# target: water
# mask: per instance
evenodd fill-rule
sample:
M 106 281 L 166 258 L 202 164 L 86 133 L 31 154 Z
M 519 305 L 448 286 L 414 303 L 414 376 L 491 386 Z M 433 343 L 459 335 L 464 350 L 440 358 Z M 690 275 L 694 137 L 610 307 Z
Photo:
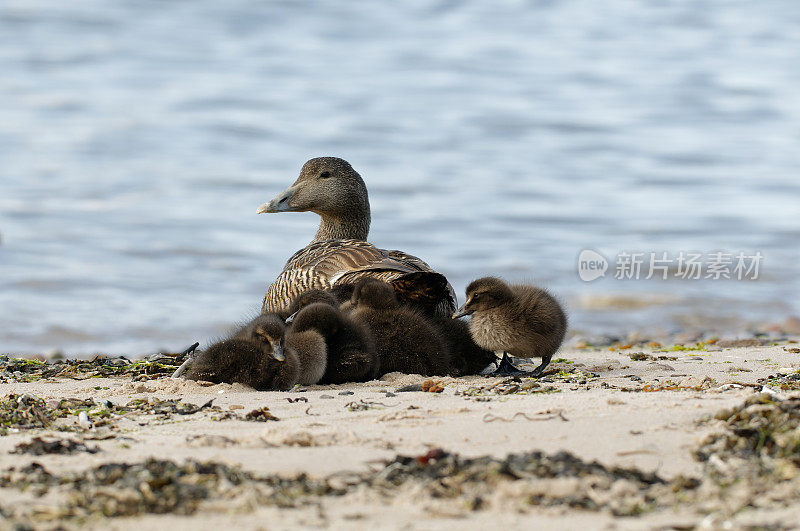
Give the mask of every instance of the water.
M 603 2 L 408 2 L 392 5 L 363 2 L 133 2 L 4 0 L 0 12 L 0 350 L 26 353 L 61 347 L 71 354 L 102 352 L 136 354 L 183 346 L 223 332 L 230 324 L 257 311 L 264 291 L 290 254 L 312 238 L 317 220 L 313 214 L 255 215 L 256 207 L 290 185 L 306 158 L 333 154 L 348 159 L 367 181 L 373 208 L 372 242 L 415 253 L 449 276 L 461 296 L 468 280 L 487 273 L 547 284 L 567 302 L 575 329 L 590 331 L 670 329 L 696 323 L 735 330 L 743 322 L 773 322 L 800 311 L 800 178 L 800 4 L 791 1 Z M 577 255 L 588 247 L 612 257 L 621 250 L 763 252 L 759 281 L 619 281 L 609 277 L 587 284 L 576 276 Z M 639 308 L 602 302 L 619 296 L 644 303 Z

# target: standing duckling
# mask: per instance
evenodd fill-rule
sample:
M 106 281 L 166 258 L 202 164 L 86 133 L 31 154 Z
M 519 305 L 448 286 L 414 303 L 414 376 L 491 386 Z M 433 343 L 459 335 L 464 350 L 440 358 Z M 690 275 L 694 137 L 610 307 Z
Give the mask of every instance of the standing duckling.
M 374 336 L 382 375 L 394 371 L 432 376 L 449 374 L 450 354 L 441 335 L 427 319 L 417 312 L 400 304 L 396 298 L 393 289 L 389 284 L 371 279 L 365 279 L 355 286 L 351 301 L 353 318 L 367 324 Z
M 327 368 L 319 383 L 337 383 L 369 381 L 377 377 L 380 369 L 373 336 L 365 325 L 353 319 L 338 308 L 338 301 L 326 292 L 315 290 L 299 296 L 293 307 L 300 307 L 292 316 L 290 333 L 292 336 L 300 334 L 314 333 L 323 337 L 327 347 L 328 359 Z
M 318 382 L 324 373 L 327 365 L 327 353 L 324 339 L 317 332 L 288 333 L 282 320 L 275 314 L 261 314 L 236 331 L 230 338 L 213 344 L 194 359 L 187 378 L 217 382 L 240 382 L 260 390 L 274 389 L 285 390 L 291 389 L 295 384 L 312 384 Z
M 540 376 L 562 343 L 567 325 L 566 315 L 557 300 L 544 289 L 525 285 L 509 285 L 496 277 L 484 277 L 470 283 L 466 291 L 467 301 L 453 316 L 454 319 L 466 315 L 472 315 L 469 327 L 472 337 L 479 346 L 502 354 L 502 359 L 493 375 L 516 375 L 525 374 L 535 377 Z M 523 358 L 542 357 L 542 363 L 530 373 L 519 370 L 511 364 L 508 354 Z

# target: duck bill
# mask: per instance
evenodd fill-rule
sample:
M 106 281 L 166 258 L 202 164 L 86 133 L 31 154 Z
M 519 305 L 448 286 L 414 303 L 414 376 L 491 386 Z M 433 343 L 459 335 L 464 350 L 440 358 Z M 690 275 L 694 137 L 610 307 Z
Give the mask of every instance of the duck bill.
M 466 303 L 460 307 L 452 316 L 452 319 L 456 319 L 467 315 L 471 315 L 474 311 L 470 309 L 466 309 L 467 303 Z
M 299 310 L 296 312 L 295 312 L 286 318 L 285 321 L 286 324 L 291 324 L 294 320 L 299 312 Z
M 295 210 L 290 205 L 291 199 L 300 185 L 293 185 L 277 196 L 270 201 L 259 206 L 256 214 L 269 213 L 290 212 Z
M 272 353 L 272 357 L 276 360 L 280 362 L 281 362 L 285 361 L 285 357 L 283 349 L 280 345 L 273 345 Z

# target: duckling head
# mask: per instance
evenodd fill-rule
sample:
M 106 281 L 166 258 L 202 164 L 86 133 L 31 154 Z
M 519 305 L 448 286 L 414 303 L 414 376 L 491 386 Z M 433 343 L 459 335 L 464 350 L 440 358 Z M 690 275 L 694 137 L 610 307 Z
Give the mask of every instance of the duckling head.
M 284 339 L 286 328 L 284 324 L 279 317 L 273 314 L 263 314 L 255 325 L 253 331 L 253 339 L 259 343 L 266 353 L 270 355 L 277 361 L 285 361 L 284 348 Z
M 469 284 L 466 290 L 466 302 L 453 314 L 452 318 L 457 318 L 477 312 L 489 310 L 499 306 L 512 299 L 513 294 L 508 284 L 496 277 L 484 277 L 473 281 Z
M 270 201 L 261 205 L 258 209 L 257 213 L 298 212 L 311 211 L 321 215 L 329 215 L 333 217 L 351 210 L 369 213 L 368 193 L 363 180 L 347 161 L 336 157 L 319 157 L 311 159 L 304 164 L 298 177 L 294 184 Z
M 325 337 L 335 334 L 339 331 L 341 324 L 341 316 L 340 312 L 336 306 L 325 303 L 314 303 L 306 306 L 297 312 L 292 323 L 292 331 L 296 332 L 300 332 L 311 329 L 317 331 Z
M 312 304 L 318 303 L 327 304 L 331 306 L 338 306 L 339 302 L 335 296 L 331 292 L 317 289 L 305 291 L 295 299 L 289 309 L 289 313 L 293 316 L 302 309 Z M 292 322 L 287 319 L 287 323 Z
M 393 289 L 391 285 L 374 279 L 364 279 L 356 285 L 351 298 L 351 304 L 355 307 L 368 307 L 374 309 L 396 309 L 400 306 Z

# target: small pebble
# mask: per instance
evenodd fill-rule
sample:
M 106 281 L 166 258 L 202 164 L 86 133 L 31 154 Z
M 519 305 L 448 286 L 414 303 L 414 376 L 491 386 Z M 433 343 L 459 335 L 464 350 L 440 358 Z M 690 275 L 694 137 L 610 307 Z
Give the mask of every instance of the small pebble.
M 409 385 L 405 385 L 395 390 L 398 392 L 407 392 L 422 391 L 422 386 L 419 384 L 411 384 Z
M 354 392 L 345 390 L 347 391 L 342 391 L 337 394 L 341 395 L 354 395 Z
M 229 406 L 230 411 L 231 410 L 235 410 L 244 409 L 244 407 L 243 405 L 233 404 Z
M 332 396 L 327 394 L 323 394 L 318 398 L 323 399 L 334 399 L 334 396 Z
M 90 428 L 91 424 L 85 411 L 81 411 L 78 416 L 78 424 L 85 428 Z
M 390 392 L 385 392 L 385 396 L 388 397 L 393 397 L 398 396 L 394 393 Z

